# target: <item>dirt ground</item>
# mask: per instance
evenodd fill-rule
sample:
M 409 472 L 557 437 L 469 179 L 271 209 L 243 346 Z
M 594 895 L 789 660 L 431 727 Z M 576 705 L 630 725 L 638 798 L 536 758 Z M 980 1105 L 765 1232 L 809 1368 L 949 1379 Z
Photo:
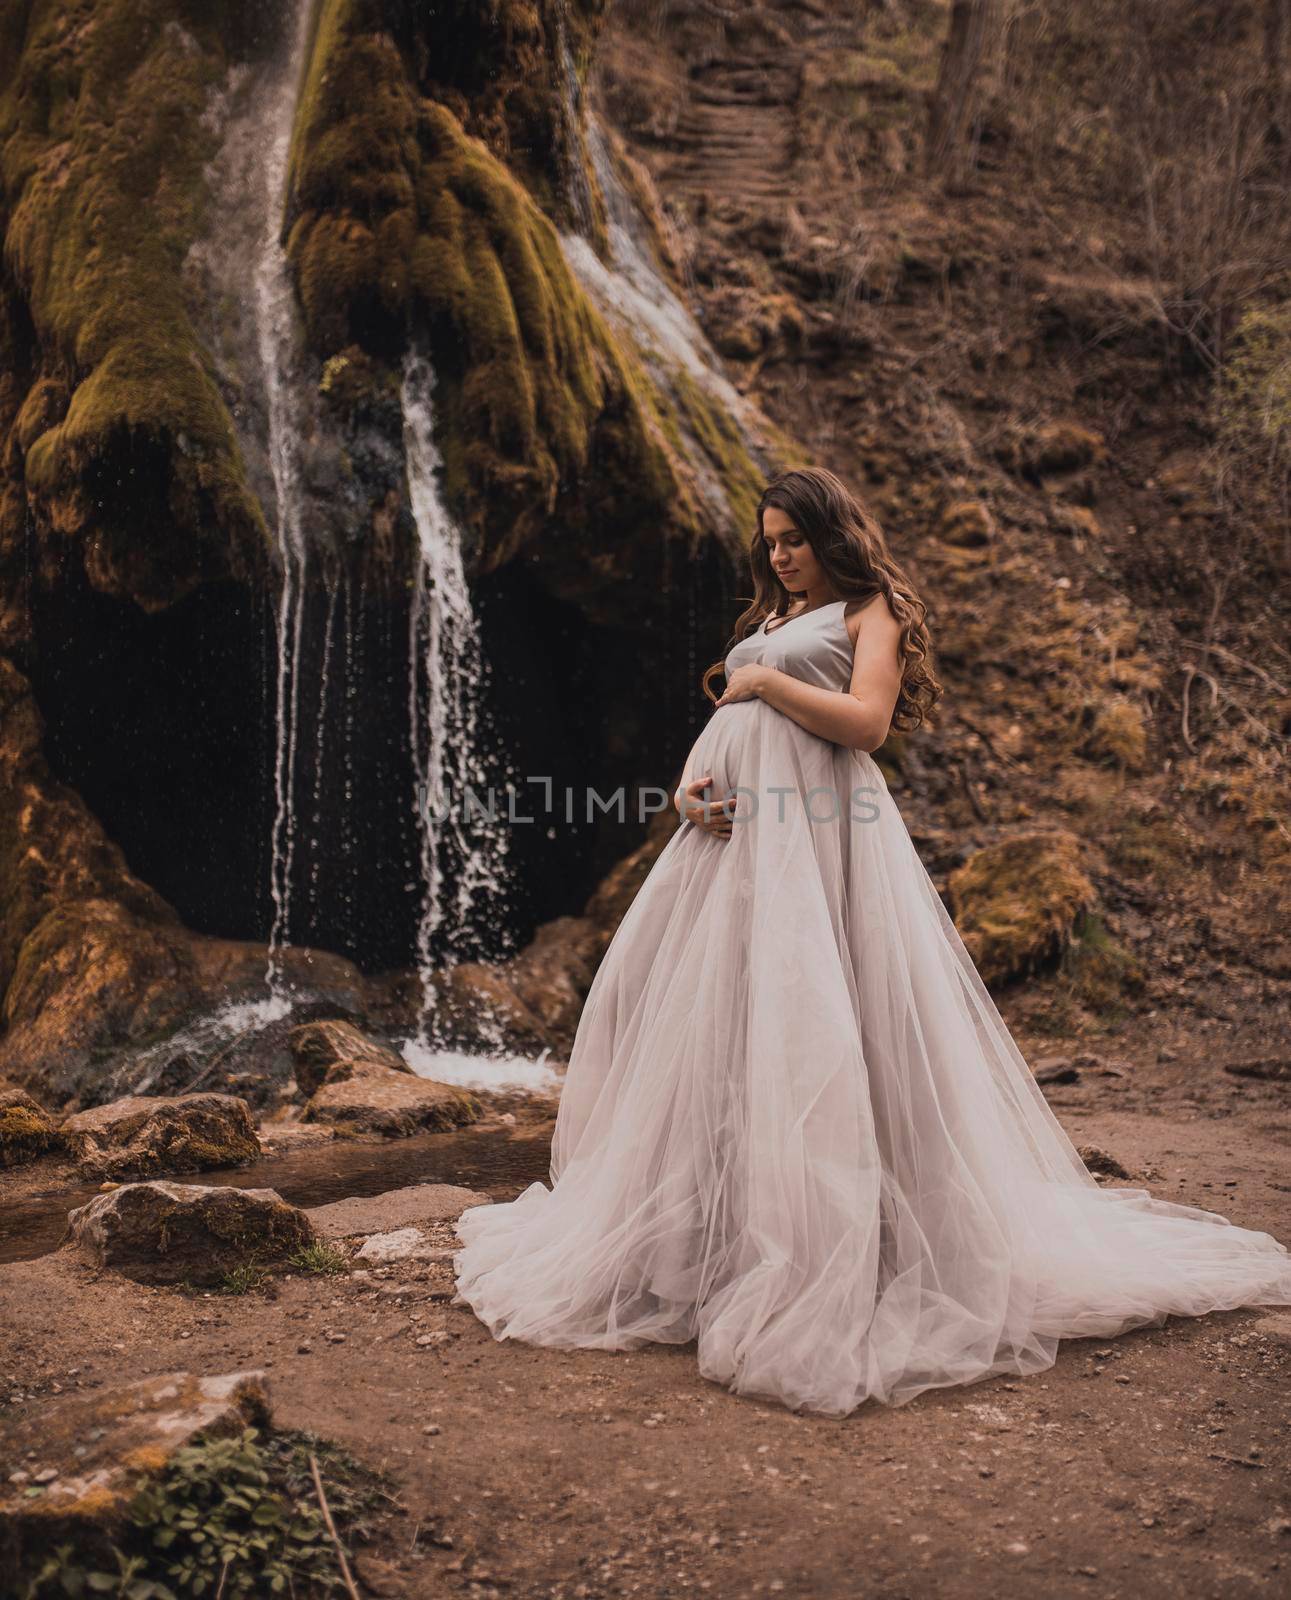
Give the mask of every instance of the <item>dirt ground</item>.
M 383 1268 L 343 1278 L 280 1278 L 270 1296 L 205 1297 L 143 1287 L 95 1271 L 64 1251 L 0 1269 L 6 1343 L 4 1413 L 29 1420 L 61 1393 L 176 1369 L 207 1373 L 266 1368 L 278 1423 L 330 1435 L 399 1480 L 401 1505 L 358 1567 L 370 1593 L 414 1597 L 461 1594 L 572 1600 L 687 1594 L 924 1597 L 1068 1595 L 1243 1597 L 1287 1594 L 1291 1580 L 1291 1308 L 1253 1308 L 1131 1332 L 1111 1341 L 1066 1341 L 1051 1372 L 927 1393 L 901 1409 L 869 1405 L 840 1422 L 734 1396 L 698 1375 L 693 1345 L 628 1353 L 560 1352 L 495 1341 L 466 1308 L 452 1306 L 451 1267 L 440 1264 Z M 1225 1030 L 1223 1045 L 1171 1040 L 1160 1020 L 1141 1024 L 1131 1049 L 1103 1050 L 1075 1084 L 1053 1086 L 1050 1099 L 1077 1144 L 1099 1144 L 1154 1193 L 1208 1208 L 1291 1241 L 1290 1115 L 1285 1083 L 1236 1077 L 1224 1070 L 1242 1029 Z

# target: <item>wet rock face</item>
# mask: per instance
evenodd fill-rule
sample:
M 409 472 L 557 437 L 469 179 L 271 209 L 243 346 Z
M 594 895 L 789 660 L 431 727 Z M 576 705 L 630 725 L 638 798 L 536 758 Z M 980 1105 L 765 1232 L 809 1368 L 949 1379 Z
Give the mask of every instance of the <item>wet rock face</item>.
M 314 1241 L 314 1231 L 304 1212 L 284 1202 L 275 1191 L 213 1188 L 158 1181 L 130 1184 L 98 1197 L 68 1215 L 72 1244 L 100 1265 L 111 1268 L 136 1281 L 157 1284 L 189 1283 L 197 1287 L 215 1286 L 236 1267 L 277 1263 Z
M 611 869 L 587 901 L 580 916 L 562 916 L 540 926 L 525 948 L 499 968 L 489 988 L 474 981 L 475 964 L 463 964 L 452 974 L 463 986 L 458 998 L 470 998 L 474 1004 L 489 1003 L 492 1014 L 502 1022 L 509 1046 L 520 1052 L 548 1046 L 564 1057 L 571 1048 L 582 1006 L 600 960 L 633 899 L 679 822 L 670 806 L 652 819 L 645 840 Z M 513 996 L 510 1015 L 498 1002 L 496 993 L 505 988 Z M 528 1019 L 532 1031 L 527 1037 L 518 1025 L 518 1018 Z M 448 995 L 444 1015 L 452 1017 L 454 996 Z
M 330 1076 L 312 1097 L 303 1114 L 307 1122 L 346 1123 L 353 1131 L 378 1133 L 390 1137 L 404 1137 L 420 1131 L 441 1131 L 475 1122 L 482 1113 L 476 1099 L 460 1090 L 404 1072 L 392 1072 L 375 1063 L 341 1062 L 339 1070 L 349 1075 L 338 1078 Z
M 469 1048 L 483 1034 L 494 1037 L 499 1045 L 520 1054 L 535 1052 L 550 1042 L 544 1023 L 510 980 L 511 972 L 508 964 L 498 965 L 475 961 L 458 963 L 444 974 L 438 986 L 438 1020 L 447 1037 Z
M 255 98 L 287 52 L 288 13 L 267 22 L 243 0 L 210 13 L 162 0 L 152 29 L 133 29 L 123 0 L 104 0 L 104 26 L 68 32 L 59 6 L 42 13 L 15 43 L 9 122 L 26 106 L 58 105 L 55 119 L 34 119 L 3 199 L 12 270 L 0 285 L 0 432 L 15 442 L 0 471 L 0 827 L 1 1071 L 53 1103 L 88 1103 L 126 1090 L 119 1064 L 224 1000 L 216 968 L 241 963 L 232 934 L 258 929 L 258 852 L 235 820 L 264 814 L 263 758 L 251 729 L 274 705 L 258 647 L 276 608 L 261 326 L 244 288 L 259 225 L 220 177 L 237 164 L 240 83 Z M 467 26 L 482 48 L 438 50 L 438 25 L 417 11 L 343 7 L 312 31 L 291 71 L 292 168 L 282 223 L 308 346 L 283 386 L 315 421 L 301 483 L 304 519 L 353 580 L 356 684 L 389 683 L 383 640 L 406 637 L 407 565 L 414 552 L 402 411 L 392 379 L 412 326 L 426 326 L 439 382 L 435 428 L 473 582 L 527 602 L 512 649 L 550 648 L 550 604 L 566 616 L 551 698 L 566 705 L 593 670 L 609 698 L 585 718 L 603 788 L 636 780 L 676 744 L 667 703 L 638 707 L 629 671 L 680 619 L 725 618 L 732 508 L 748 509 L 759 483 L 752 458 L 708 397 L 663 397 L 629 338 L 613 331 L 566 259 L 551 220 L 564 216 L 602 240 L 605 222 L 561 57 L 566 43 L 582 71 L 604 9 L 601 0 L 538 9 L 509 1 Z M 408 960 L 410 918 L 390 911 L 402 889 L 407 804 L 399 799 L 364 836 L 353 904 L 333 872 L 323 875 L 318 919 L 292 935 L 384 972 Z M 580 837 L 559 844 L 562 879 L 547 890 L 547 843 L 529 846 L 534 924 L 584 894 L 595 876 Z M 136 806 L 139 770 L 157 752 L 184 772 L 192 809 Z M 360 973 L 322 952 L 304 977 L 362 1014 Z M 514 1049 L 547 1042 L 522 1002 L 493 993 Z M 226 294 L 210 246 L 226 233 L 240 278 Z M 581 728 L 555 774 L 583 780 L 587 763 Z M 104 127 L 134 130 L 138 163 L 103 144 Z M 758 303 L 760 339 L 781 339 L 785 309 Z M 661 532 L 686 586 L 656 583 Z M 197 1077 L 177 1050 L 172 1078 L 144 1082 L 182 1090 Z M 200 1078 L 262 1103 L 252 1079 Z M 258 184 L 265 124 L 247 116 Z M 345 821 L 327 806 L 320 857 Z M 573 179 L 594 202 L 590 218 L 565 193 Z M 56 269 L 68 252 L 86 266 L 74 282 Z M 490 660 L 512 615 L 495 609 Z M 145 215 L 136 203 L 140 182 L 158 201 Z M 202 864 L 190 859 L 189 838 L 206 838 Z M 571 1011 L 563 988 L 548 1009 Z
M 77 1113 L 63 1123 L 62 1135 L 73 1156 L 95 1175 L 107 1178 L 140 1177 L 169 1172 L 190 1172 L 233 1166 L 255 1160 L 262 1153 L 248 1105 L 237 1097 L 216 1093 L 199 1093 L 173 1098 L 134 1096 Z
M 59 1142 L 59 1135 L 52 1120 L 34 1100 L 20 1088 L 0 1079 L 0 1168 L 23 1165 L 54 1149 Z
M 239 1432 L 248 1425 L 265 1426 L 270 1420 L 270 1401 L 263 1372 L 252 1371 L 201 1377 L 182 1372 L 164 1374 L 41 1408 L 38 1414 L 20 1420 L 12 1440 L 12 1460 L 30 1462 L 0 1486 L 0 1556 L 9 1574 L 44 1556 L 59 1542 L 72 1541 L 80 1552 L 121 1524 L 139 1482 L 141 1464 L 159 1469 L 176 1451 L 199 1438 Z
M 540 926 L 530 944 L 506 966 L 506 979 L 522 1005 L 541 1022 L 543 1041 L 564 1054 L 571 1047 L 583 1001 L 608 938 L 590 917 L 565 916 Z
M 288 1038 L 297 1084 L 305 1095 L 313 1095 L 326 1081 L 332 1081 L 334 1069 L 360 1063 L 390 1071 L 410 1073 L 411 1069 L 393 1046 L 369 1037 L 352 1024 L 343 1020 L 320 1020 L 294 1028 Z M 353 1072 L 343 1071 L 335 1075 L 341 1078 L 352 1076 Z

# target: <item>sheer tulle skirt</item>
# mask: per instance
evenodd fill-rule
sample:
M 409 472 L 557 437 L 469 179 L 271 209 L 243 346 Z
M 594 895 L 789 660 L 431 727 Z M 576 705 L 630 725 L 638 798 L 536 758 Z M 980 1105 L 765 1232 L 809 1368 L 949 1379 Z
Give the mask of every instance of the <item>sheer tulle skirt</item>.
M 692 753 L 687 772 L 714 772 L 719 793 L 742 784 L 746 816 L 726 843 L 684 823 L 665 846 L 611 941 L 584 1005 L 553 1139 L 552 1188 L 535 1182 L 513 1202 L 469 1209 L 458 1222 L 457 1290 L 494 1334 L 549 1346 L 619 1348 L 695 1340 L 701 1373 L 738 1391 L 840 1416 L 870 1398 L 897 1405 L 930 1388 L 1051 1367 L 1058 1342 L 1251 1303 L 1291 1303 L 1291 1254 L 1272 1236 L 1132 1187 L 1100 1188 L 1044 1100 L 924 868 L 878 767 L 868 755 L 821 740 L 755 699 L 716 712 Z

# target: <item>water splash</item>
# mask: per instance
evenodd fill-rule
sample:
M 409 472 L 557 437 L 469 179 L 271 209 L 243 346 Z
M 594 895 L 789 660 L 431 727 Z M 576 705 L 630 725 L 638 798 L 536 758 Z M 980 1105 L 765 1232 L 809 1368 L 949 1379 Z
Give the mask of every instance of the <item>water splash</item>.
M 545 1050 L 535 1059 L 511 1056 L 485 1057 L 447 1050 L 431 1049 L 414 1040 L 404 1041 L 401 1050 L 402 1057 L 416 1075 L 442 1083 L 470 1090 L 540 1094 L 559 1094 L 563 1081 L 562 1077 L 546 1063 L 549 1051 Z
M 435 1001 L 431 952 L 443 946 L 451 963 L 467 951 L 482 921 L 505 907 L 508 884 L 507 836 L 483 753 L 479 692 L 486 680 L 478 628 L 467 583 L 460 528 L 444 503 L 438 478 L 443 465 L 433 434 L 434 372 L 423 354 L 413 349 L 404 358 L 401 392 L 409 499 L 418 538 L 409 625 L 408 717 L 415 778 L 423 897 L 416 939 L 416 964 L 422 993 L 415 1042 L 428 1049 Z M 451 898 L 444 890 L 450 878 L 455 887 Z
M 223 1060 L 227 1046 L 243 1047 L 260 1032 L 289 1015 L 293 1004 L 284 996 L 272 995 L 257 1000 L 225 1001 L 213 1011 L 199 1017 L 161 1041 L 130 1057 L 127 1083 L 117 1084 L 117 1091 L 146 1096 L 171 1067 L 182 1066 L 185 1077 L 179 1091 L 169 1085 L 163 1092 L 191 1092 L 202 1087 Z

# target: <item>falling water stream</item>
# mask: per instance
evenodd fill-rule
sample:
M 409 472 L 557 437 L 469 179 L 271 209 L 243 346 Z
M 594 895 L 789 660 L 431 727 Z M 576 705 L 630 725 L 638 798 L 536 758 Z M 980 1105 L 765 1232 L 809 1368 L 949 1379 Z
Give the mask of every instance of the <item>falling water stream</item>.
M 450 952 L 461 951 L 483 918 L 503 911 L 507 885 L 507 833 L 489 770 L 481 758 L 479 693 L 484 681 L 484 663 L 463 560 L 461 531 L 444 503 L 439 480 L 442 462 L 433 437 L 433 370 L 423 354 L 414 350 L 405 356 L 401 392 L 409 497 L 418 537 L 409 630 L 409 735 L 413 755 L 423 891 L 415 955 L 422 997 L 414 1041 L 421 1051 L 429 1049 L 433 1005 L 432 942 L 439 933 Z M 501 1044 L 496 1033 L 487 1043 Z
M 306 431 L 301 333 L 292 277 L 281 233 L 287 194 L 288 163 L 310 10 L 307 0 L 298 0 L 290 54 L 266 88 L 265 154 L 263 166 L 265 224 L 253 276 L 254 320 L 267 405 L 268 453 L 274 488 L 274 525 L 281 584 L 277 612 L 275 811 L 271 843 L 270 887 L 274 911 L 268 942 L 267 985 L 272 998 L 286 998 L 282 953 L 289 936 L 292 875 L 296 838 L 296 777 L 301 715 L 302 648 L 310 553 L 302 518 L 303 497 L 300 455 Z
M 364 722 L 364 694 L 389 692 L 393 711 L 404 681 L 407 706 L 403 754 L 386 755 L 391 793 L 405 762 L 411 769 L 413 822 L 385 858 L 393 865 L 409 850 L 413 881 L 392 883 L 416 904 L 414 959 L 421 999 L 407 1044 L 424 1072 L 437 1047 L 435 971 L 497 948 L 506 922 L 508 875 L 506 825 L 493 813 L 490 787 L 509 776 L 480 710 L 487 679 L 460 531 L 444 501 L 433 413 L 434 372 L 423 350 L 409 350 L 401 371 L 402 437 L 381 435 L 372 448 L 402 454 L 410 540 L 403 541 L 408 566 L 406 630 L 400 603 L 367 593 L 361 560 L 368 501 L 338 502 L 333 485 L 347 481 L 336 423 L 320 415 L 318 364 L 308 349 L 285 239 L 293 132 L 311 34 L 312 0 L 296 0 L 271 60 L 235 65 L 205 114 L 221 143 L 206 174 L 218 223 L 190 252 L 189 270 L 253 488 L 261 499 L 273 543 L 277 581 L 266 685 L 273 712 L 272 824 L 266 848 L 271 909 L 263 997 L 228 1002 L 129 1066 L 124 1087 L 147 1092 L 182 1048 L 199 1073 L 235 1038 L 277 1024 L 307 997 L 287 956 L 308 924 L 310 944 L 329 926 L 317 910 L 322 899 L 352 905 L 356 841 L 370 841 L 373 782 L 386 783 L 385 767 L 374 776 L 370 718 Z M 497 1028 L 485 1018 L 480 1045 L 497 1053 Z M 366 792 L 358 793 L 358 763 L 365 763 Z

